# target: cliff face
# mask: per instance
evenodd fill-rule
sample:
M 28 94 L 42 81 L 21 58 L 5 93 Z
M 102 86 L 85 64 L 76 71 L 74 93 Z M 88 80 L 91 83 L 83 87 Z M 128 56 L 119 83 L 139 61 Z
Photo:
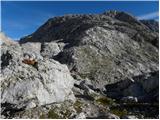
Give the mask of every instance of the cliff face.
M 140 21 L 131 15 L 124 12 L 113 11 L 109 11 L 101 14 L 81 15 L 67 15 L 59 17 L 55 17 L 50 19 L 32 34 L 22 38 L 18 43 L 10 45 L 6 44 L 2 44 L 1 61 L 1 66 L 2 82 L 1 86 L 2 92 L 2 99 L 1 103 L 2 107 L 2 116 L 10 118 L 137 118 L 157 118 L 158 114 L 157 107 L 151 105 L 154 102 L 158 103 L 159 93 L 158 94 L 159 87 L 158 72 L 159 58 L 158 54 L 159 40 L 157 24 L 153 22 L 144 21 Z M 126 105 L 137 105 L 134 110 Z M 137 108 L 141 112 L 137 113 Z M 148 112 L 151 114 L 143 114 Z M 128 113 L 132 113 L 133 117 Z

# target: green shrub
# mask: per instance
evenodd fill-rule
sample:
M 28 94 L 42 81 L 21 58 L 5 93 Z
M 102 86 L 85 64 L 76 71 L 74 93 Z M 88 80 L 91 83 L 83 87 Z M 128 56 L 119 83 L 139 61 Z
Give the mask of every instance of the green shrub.
M 48 114 L 48 118 L 53 119 L 60 119 L 60 116 L 56 113 L 54 109 L 50 109 L 52 110 L 49 110 Z
M 74 104 L 75 105 L 73 105 L 75 109 L 79 114 L 82 110 L 82 103 L 81 102 L 77 100 Z
M 125 109 L 113 108 L 111 108 L 110 112 L 111 110 L 111 114 L 112 113 L 120 117 L 121 117 L 128 114 L 127 110 Z
M 103 105 L 113 105 L 115 103 L 113 99 L 106 97 L 103 97 L 96 99 L 96 102 Z

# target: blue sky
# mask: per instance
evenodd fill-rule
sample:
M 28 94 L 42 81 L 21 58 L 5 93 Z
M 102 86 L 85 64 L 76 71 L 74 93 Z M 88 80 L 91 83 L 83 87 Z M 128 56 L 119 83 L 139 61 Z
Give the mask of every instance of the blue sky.
M 50 18 L 56 16 L 60 16 L 66 14 L 73 14 L 94 13 L 103 13 L 104 11 L 111 10 L 115 10 L 124 11 L 132 14 L 140 19 L 153 19 L 158 20 L 158 2 L 154 1 L 124 1 L 119 2 L 115 1 L 116 2 L 110 1 L 98 1 L 100 2 L 92 1 L 88 2 L 84 1 L 75 2 L 71 1 L 72 2 L 62 1 L 57 2 L 55 1 L 36 1 L 38 2 L 30 1 L 3 1 L 1 4 L 2 12 L 1 16 L 2 20 L 2 30 L 5 34 L 14 39 L 18 39 L 26 35 L 28 35 L 32 33 L 40 26 Z

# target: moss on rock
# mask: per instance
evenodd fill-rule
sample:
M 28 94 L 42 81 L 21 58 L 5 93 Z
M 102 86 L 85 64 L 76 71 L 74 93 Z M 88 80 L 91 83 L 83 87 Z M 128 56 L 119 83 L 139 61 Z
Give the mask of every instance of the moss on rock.
M 128 113 L 126 109 L 115 108 L 111 108 L 110 112 L 111 110 L 111 114 L 112 113 L 120 117 L 127 115 Z
M 48 118 L 53 119 L 60 119 L 60 115 L 59 117 L 58 113 L 55 113 L 57 112 L 53 109 L 49 110 L 48 114 Z
M 106 105 L 112 105 L 116 102 L 112 99 L 107 97 L 102 97 L 97 99 L 96 98 L 96 102 L 99 104 Z
M 80 113 L 82 110 L 83 103 L 77 100 L 74 104 L 75 105 L 73 105 L 75 109 L 77 112 L 78 113 Z

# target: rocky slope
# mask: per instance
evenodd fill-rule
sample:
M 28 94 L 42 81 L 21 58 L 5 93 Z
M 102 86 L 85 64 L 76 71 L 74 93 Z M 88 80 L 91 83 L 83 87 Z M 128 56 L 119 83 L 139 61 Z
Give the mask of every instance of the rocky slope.
M 50 19 L 35 32 L 31 35 L 20 40 L 20 43 L 31 42 L 41 42 L 43 47 L 44 42 L 54 42 L 58 44 L 64 44 L 62 49 L 60 53 L 56 55 L 50 53 L 50 56 L 55 59 L 64 64 L 67 64 L 69 68 L 72 73 L 78 75 L 83 78 L 88 78 L 92 80 L 95 84 L 97 86 L 101 88 L 106 84 L 109 84 L 117 82 L 128 77 L 136 76 L 145 73 L 158 70 L 158 48 L 158 33 L 151 30 L 146 26 L 142 23 L 126 13 L 114 11 L 110 11 L 99 15 L 69 15 Z M 45 48 L 50 52 L 50 46 Z
M 4 44 L 2 47 L 1 61 L 2 88 L 2 112 L 5 117 L 18 118 L 136 118 L 158 118 L 158 110 L 157 106 L 159 93 L 158 66 L 159 62 L 158 49 L 158 31 L 151 28 L 153 27 L 152 22 L 149 24 L 143 21 L 139 21 L 132 16 L 124 12 L 113 11 L 109 11 L 101 14 L 79 15 L 67 15 L 59 17 L 55 17 L 48 20 L 48 21 L 32 34 L 21 39 L 18 44 L 10 46 Z M 151 114 L 146 114 L 149 110 Z M 64 112 L 60 110 L 64 108 Z M 32 111 L 37 111 L 36 113 Z
M 4 43 L 11 45 L 9 44 L 15 44 L 17 42 L 14 41 L 3 33 L 4 32 L 0 32 L 0 45 Z
M 147 26 L 153 31 L 158 32 L 159 30 L 159 23 L 157 21 L 153 20 L 141 20 L 141 22 Z

